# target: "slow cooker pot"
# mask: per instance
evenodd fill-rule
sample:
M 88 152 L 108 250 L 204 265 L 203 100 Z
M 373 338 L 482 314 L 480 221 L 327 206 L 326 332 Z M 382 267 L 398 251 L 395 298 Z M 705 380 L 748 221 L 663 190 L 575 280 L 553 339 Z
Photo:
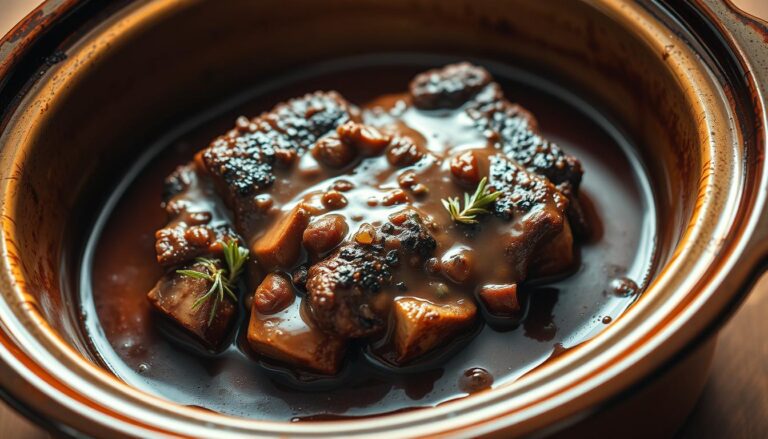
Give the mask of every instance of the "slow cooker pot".
M 685 3 L 653 1 L 398 0 L 180 1 L 88 2 L 53 0 L 44 3 L 0 41 L 0 164 L 2 212 L 0 275 L 0 383 L 3 398 L 49 427 L 66 433 L 99 436 L 315 436 L 545 435 L 583 432 L 633 435 L 670 433 L 689 411 L 704 383 L 717 332 L 768 263 L 766 96 L 768 89 L 768 29 L 765 24 L 717 0 L 702 0 Z M 183 406 L 131 388 L 101 367 L 84 334 L 70 273 L 76 257 L 72 240 L 94 218 L 91 209 L 115 179 L 115 170 L 172 121 L 237 91 L 244 83 L 329 57 L 402 50 L 482 55 L 545 77 L 555 77 L 616 121 L 635 142 L 653 187 L 659 225 L 653 277 L 639 300 L 620 318 L 593 339 L 518 380 L 483 393 L 424 410 L 354 420 L 293 423 L 243 419 Z

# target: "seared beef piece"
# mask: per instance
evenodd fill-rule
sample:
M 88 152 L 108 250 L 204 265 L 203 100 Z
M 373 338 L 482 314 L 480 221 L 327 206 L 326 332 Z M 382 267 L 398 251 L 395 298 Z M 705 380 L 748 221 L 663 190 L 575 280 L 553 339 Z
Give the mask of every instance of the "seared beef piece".
M 528 277 L 533 278 L 538 278 L 561 275 L 569 271 L 573 266 L 575 260 L 574 241 L 574 233 L 571 227 L 571 221 L 565 221 L 562 229 L 560 233 L 546 241 L 544 241 L 537 247 L 530 263 Z M 568 212 L 569 218 L 572 211 L 569 204 Z
M 493 213 L 500 218 L 508 220 L 516 216 L 522 216 L 534 209 L 549 205 L 558 211 L 562 211 L 568 206 L 568 199 L 547 180 L 529 172 L 512 160 L 500 154 L 490 156 L 489 185 L 502 194 L 493 205 Z
M 391 281 L 393 267 L 386 263 L 381 246 L 351 243 L 343 246 L 328 258 L 310 267 L 306 281 L 307 297 L 314 319 L 323 330 L 344 337 L 362 337 L 381 332 L 385 326 L 388 306 L 381 292 Z
M 436 241 L 432 236 L 424 222 L 423 218 L 417 212 L 412 209 L 406 209 L 395 214 L 391 215 L 388 222 L 382 225 L 380 229 L 383 235 L 386 247 L 389 248 L 398 246 L 404 250 L 405 255 L 416 255 L 424 259 L 432 255 L 436 248 Z
M 492 104 L 482 105 L 468 109 L 468 113 L 475 123 L 478 130 L 488 134 L 490 140 L 510 158 L 516 161 L 531 172 L 545 176 L 556 185 L 569 184 L 573 190 L 577 190 L 580 183 L 583 171 L 579 160 L 567 154 L 558 146 L 541 137 L 536 131 L 535 120 L 531 114 L 520 106 L 512 104 L 505 100 L 499 100 Z
M 569 182 L 573 190 L 577 191 L 583 173 L 580 162 L 574 157 L 567 154 L 557 145 L 539 136 L 535 118 L 525 109 L 504 99 L 500 87 L 492 81 L 491 75 L 483 68 L 466 63 L 459 63 L 428 71 L 416 76 L 411 83 L 410 90 L 414 105 L 421 109 L 456 108 L 467 103 L 466 110 L 480 132 L 487 133 L 489 139 L 510 158 L 516 161 L 532 172 L 547 176 L 556 186 Z
M 215 204 L 213 191 L 209 183 L 200 176 L 196 165 L 192 163 L 177 168 L 164 182 L 163 205 L 168 215 L 169 223 L 155 233 L 156 242 L 155 246 L 157 261 L 164 266 L 174 266 L 191 260 L 199 256 L 219 253 L 221 249 L 220 243 L 238 239 L 236 233 L 225 223 L 220 220 L 213 222 L 214 217 L 211 211 L 201 209 L 201 199 L 211 199 L 211 205 Z
M 215 197 L 212 188 L 207 180 L 200 175 L 199 167 L 193 162 L 185 165 L 179 166 L 170 174 L 166 178 L 163 183 L 162 201 L 161 205 L 165 210 L 168 216 L 168 221 L 172 222 L 183 216 L 183 221 L 190 225 L 196 225 L 207 224 L 213 218 L 210 211 L 200 209 L 200 198 Z
M 259 193 L 272 184 L 275 180 L 274 167 L 281 162 L 286 162 L 302 154 L 320 138 L 352 118 L 354 110 L 341 96 L 334 92 L 316 92 L 278 105 L 271 111 L 249 121 L 243 118 L 239 119 L 235 129 L 213 141 L 211 145 L 198 155 L 198 159 L 213 178 L 217 187 L 231 207 L 238 213 L 237 205 L 240 199 Z
M 334 130 L 352 118 L 356 110 L 340 95 L 333 91 L 328 92 L 315 92 L 277 105 L 272 111 L 261 116 L 263 120 L 267 121 L 274 130 L 283 134 L 298 152 L 302 153 L 324 135 Z
M 163 183 L 162 196 L 163 204 L 167 204 L 173 197 L 182 193 L 196 182 L 197 177 L 194 164 L 188 164 L 179 166 L 170 174 L 166 177 Z
M 512 160 L 501 154 L 496 154 L 490 157 L 489 186 L 502 194 L 492 206 L 492 213 L 501 219 L 515 223 L 509 227 L 511 232 L 501 238 L 504 242 L 507 259 L 513 264 L 512 281 L 517 282 L 525 279 L 532 260 L 536 260 L 541 264 L 547 264 L 551 267 L 558 266 L 566 269 L 572 260 L 572 239 L 565 213 L 568 206 L 568 199 L 548 180 L 538 175 L 529 172 Z M 560 254 L 540 254 L 539 249 L 552 244 L 552 242 L 570 241 L 561 247 Z
M 275 161 L 275 148 L 291 149 L 291 145 L 287 142 L 286 138 L 270 130 L 265 131 L 245 132 L 236 129 L 214 140 L 208 148 L 202 151 L 200 156 L 205 169 L 212 175 L 220 190 L 225 192 L 227 199 L 233 200 L 240 196 L 248 196 L 266 188 L 274 182 L 273 166 Z M 261 122 L 255 126 L 264 126 Z
M 210 289 L 211 283 L 206 280 L 180 274 L 173 270 L 162 277 L 148 294 L 148 298 L 154 308 L 186 331 L 207 349 L 214 350 L 218 348 L 226 336 L 235 316 L 236 307 L 227 296 L 217 306 L 213 319 L 209 322 L 214 300 L 207 300 L 194 309 L 193 304 Z M 205 266 L 200 263 L 194 263 L 183 268 L 207 274 Z
M 489 105 L 477 107 L 468 111 L 479 129 L 490 134 L 490 140 L 510 158 L 516 161 L 529 171 L 546 177 L 555 184 L 562 194 L 570 200 L 567 215 L 571 225 L 578 236 L 588 236 L 589 228 L 579 203 L 578 190 L 583 172 L 580 161 L 574 157 L 567 154 L 555 144 L 543 138 L 537 133 L 536 120 L 528 111 L 519 106 L 502 99 Z
M 155 246 L 157 261 L 164 266 L 174 266 L 201 256 L 221 253 L 221 243 L 239 239 L 236 234 L 229 226 L 224 224 L 215 226 L 205 225 L 188 225 L 184 217 L 155 232 L 156 242 Z
M 401 364 L 439 347 L 474 323 L 477 312 L 477 307 L 471 300 L 465 299 L 456 300 L 451 303 L 440 304 L 413 297 L 402 297 L 394 301 L 394 327 L 393 340 L 397 355 L 396 361 Z
M 466 62 L 462 62 L 427 71 L 416 76 L 411 82 L 409 88 L 413 103 L 417 108 L 430 110 L 437 109 L 447 109 L 460 107 L 489 84 L 492 79 L 488 71 L 481 67 L 475 66 Z
M 347 102 L 335 92 L 316 92 L 278 105 L 271 111 L 251 120 L 240 118 L 235 129 L 213 141 L 211 145 L 198 154 L 195 162 L 178 168 L 164 181 L 164 204 L 170 218 L 170 223 L 156 233 L 156 248 L 158 260 L 164 266 L 175 265 L 205 254 L 219 251 L 218 242 L 237 236 L 230 228 L 219 224 L 210 224 L 212 212 L 192 212 L 189 207 L 194 204 L 186 199 L 209 195 L 210 177 L 220 193 L 238 217 L 260 211 L 262 205 L 250 198 L 274 183 L 274 167 L 294 156 L 302 153 L 322 136 L 334 130 L 352 117 L 353 110 Z M 188 192 L 193 196 L 185 197 Z
M 396 282 L 396 269 L 406 257 L 412 258 L 415 265 L 419 265 L 435 251 L 436 243 L 417 213 L 408 210 L 395 215 L 377 230 L 369 226 L 370 230 L 361 230 L 350 243 L 344 244 L 326 259 L 310 267 L 306 281 L 307 299 L 315 321 L 323 330 L 344 337 L 364 337 L 382 332 L 386 324 L 392 296 L 381 292 Z

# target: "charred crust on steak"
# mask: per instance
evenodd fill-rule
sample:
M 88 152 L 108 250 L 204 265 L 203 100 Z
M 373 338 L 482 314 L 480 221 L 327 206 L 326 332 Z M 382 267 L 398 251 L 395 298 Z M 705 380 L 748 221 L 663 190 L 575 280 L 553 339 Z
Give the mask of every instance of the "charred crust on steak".
M 223 181 L 221 185 L 229 191 L 231 195 L 242 197 L 255 194 L 270 186 L 275 180 L 274 170 L 276 159 L 302 154 L 319 139 L 352 118 L 353 109 L 337 92 L 316 92 L 278 105 L 270 111 L 259 116 L 250 121 L 239 119 L 235 129 L 213 141 L 210 146 L 201 153 L 202 160 L 205 167 L 214 178 Z
M 316 322 L 325 330 L 344 337 L 364 337 L 381 332 L 386 324 L 389 303 L 380 304 L 375 297 L 385 289 L 397 283 L 397 271 L 403 256 L 414 255 L 422 260 L 432 255 L 436 247 L 436 242 L 416 212 L 402 212 L 402 216 L 383 224 L 376 232 L 376 239 L 368 244 L 353 242 L 345 244 L 327 258 L 309 268 L 306 285 L 310 307 Z
M 413 103 L 417 108 L 429 110 L 457 108 L 465 103 L 485 87 L 492 82 L 491 76 L 486 69 L 463 62 L 427 71 L 418 75 L 411 81 L 409 89 Z

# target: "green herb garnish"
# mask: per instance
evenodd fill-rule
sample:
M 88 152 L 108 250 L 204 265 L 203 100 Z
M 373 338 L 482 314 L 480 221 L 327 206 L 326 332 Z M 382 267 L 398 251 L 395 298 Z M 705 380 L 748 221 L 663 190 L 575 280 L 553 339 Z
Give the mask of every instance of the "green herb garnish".
M 479 183 L 475 192 L 472 196 L 466 193 L 464 195 L 464 209 L 461 208 L 460 201 L 458 197 L 449 198 L 441 200 L 443 205 L 451 216 L 452 220 L 465 224 L 474 224 L 478 222 L 476 218 L 478 215 L 490 213 L 487 207 L 501 196 L 501 192 L 489 192 L 487 186 L 487 178 L 485 176 Z
M 220 303 L 227 295 L 237 303 L 237 297 L 233 291 L 236 280 L 242 272 L 245 263 L 249 256 L 249 250 L 240 247 L 236 239 L 225 243 L 221 242 L 226 267 L 220 268 L 216 260 L 205 258 L 195 258 L 196 262 L 204 266 L 206 272 L 186 269 L 175 271 L 180 274 L 189 277 L 206 280 L 211 283 L 209 290 L 195 301 L 192 306 L 193 311 L 208 300 L 213 300 L 210 315 L 207 323 L 210 327 Z

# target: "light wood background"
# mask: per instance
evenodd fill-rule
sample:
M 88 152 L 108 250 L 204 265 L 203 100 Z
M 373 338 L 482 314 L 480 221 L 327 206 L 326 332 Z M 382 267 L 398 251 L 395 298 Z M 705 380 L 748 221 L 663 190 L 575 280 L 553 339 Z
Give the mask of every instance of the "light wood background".
M 737 313 L 721 332 L 710 378 L 702 396 L 693 412 L 678 434 L 678 438 L 768 438 L 768 274 L 761 280 Z M 0 438 L 51 438 L 49 434 L 0 402 Z M 35 0 L 0 0 L 0 34 L 3 34 L 41 1 Z M 741 8 L 755 15 L 768 19 L 768 0 L 733 0 Z

